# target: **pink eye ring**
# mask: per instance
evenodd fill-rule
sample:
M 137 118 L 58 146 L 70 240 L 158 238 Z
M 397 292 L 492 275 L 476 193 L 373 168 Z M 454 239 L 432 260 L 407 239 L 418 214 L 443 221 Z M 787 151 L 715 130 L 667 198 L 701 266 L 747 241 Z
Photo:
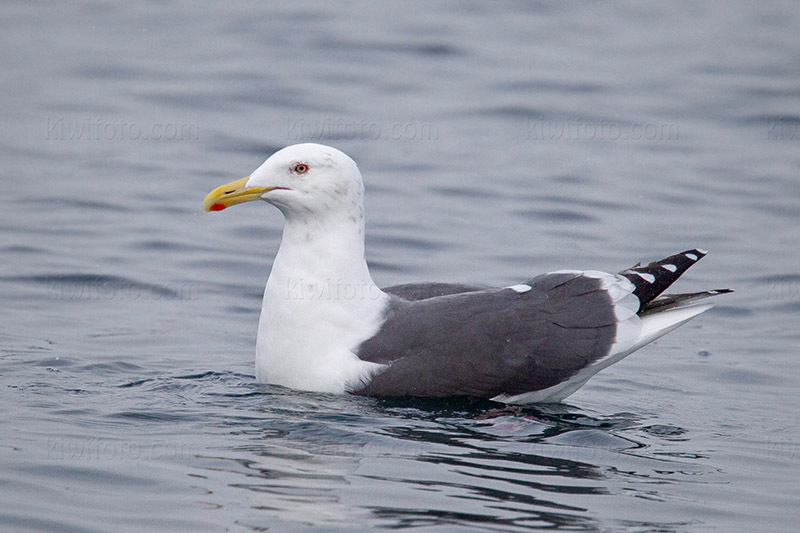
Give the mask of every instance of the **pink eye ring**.
M 297 163 L 292 166 L 291 170 L 293 173 L 300 174 L 304 174 L 308 172 L 309 168 L 310 168 L 308 164 L 304 163 Z

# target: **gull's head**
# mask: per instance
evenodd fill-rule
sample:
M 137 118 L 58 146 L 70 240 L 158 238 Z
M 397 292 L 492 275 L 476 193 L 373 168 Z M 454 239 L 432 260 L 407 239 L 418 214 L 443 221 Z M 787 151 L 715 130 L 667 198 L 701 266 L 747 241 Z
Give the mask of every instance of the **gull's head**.
M 287 216 L 322 217 L 336 213 L 363 218 L 363 197 L 364 187 L 360 172 L 352 159 L 338 149 L 318 144 L 306 143 L 289 146 L 273 154 L 249 176 L 217 188 L 207 195 L 203 204 L 203 211 L 219 211 L 236 204 L 256 200 L 263 200 L 277 206 Z

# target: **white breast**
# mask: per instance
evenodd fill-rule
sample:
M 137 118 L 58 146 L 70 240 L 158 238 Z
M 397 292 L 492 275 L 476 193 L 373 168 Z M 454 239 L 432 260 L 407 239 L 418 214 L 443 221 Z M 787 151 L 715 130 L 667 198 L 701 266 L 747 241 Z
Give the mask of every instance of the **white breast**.
M 256 361 L 256 374 L 259 381 L 305 390 L 341 393 L 365 381 L 384 365 L 361 361 L 353 352 L 361 343 L 374 335 L 382 324 L 389 297 L 375 285 L 369 273 L 364 256 L 362 224 L 346 221 L 327 227 L 309 227 L 301 221 L 291 221 L 285 225 L 283 239 L 265 290 L 259 326 Z
M 361 382 L 368 382 L 371 375 L 384 366 L 360 360 L 353 352 L 361 343 L 375 334 L 379 329 L 388 297 L 376 288 L 371 292 L 368 285 L 363 286 L 365 293 L 354 300 L 350 292 L 346 295 L 342 292 L 345 287 L 334 281 L 313 281 L 306 279 L 276 278 L 273 272 L 265 291 L 259 325 L 256 362 L 256 374 L 259 381 L 299 389 L 323 392 L 343 393 Z

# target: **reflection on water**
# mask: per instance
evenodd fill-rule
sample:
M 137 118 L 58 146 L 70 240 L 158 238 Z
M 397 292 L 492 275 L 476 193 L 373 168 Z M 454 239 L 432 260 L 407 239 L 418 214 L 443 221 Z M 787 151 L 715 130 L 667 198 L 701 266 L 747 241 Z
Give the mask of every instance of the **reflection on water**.
M 537 408 L 501 407 L 491 402 L 463 400 L 377 400 L 304 393 L 251 384 L 236 392 L 203 392 L 203 403 L 218 409 L 236 401 L 237 414 L 209 424 L 235 437 L 236 446 L 210 447 L 196 457 L 196 483 L 209 491 L 204 501 L 223 508 L 232 500 L 243 500 L 250 511 L 242 523 L 254 529 L 275 520 L 288 523 L 343 525 L 368 518 L 376 525 L 391 528 L 433 525 L 511 529 L 531 527 L 561 527 L 580 530 L 600 528 L 593 497 L 613 497 L 620 489 L 619 475 L 639 480 L 641 489 L 626 489 L 626 496 L 654 500 L 652 486 L 691 476 L 694 483 L 703 483 L 702 475 L 714 473 L 687 458 L 662 456 L 651 448 L 653 438 L 663 443 L 682 438 L 682 428 L 643 426 L 641 418 L 631 413 L 598 416 L 565 404 Z M 241 389 L 240 375 L 208 374 L 127 383 L 126 387 L 144 387 L 154 390 L 166 387 L 193 388 L 192 380 Z M 655 525 L 642 510 L 642 524 Z M 222 481 L 230 490 L 218 490 Z M 672 528 L 674 520 L 661 525 Z

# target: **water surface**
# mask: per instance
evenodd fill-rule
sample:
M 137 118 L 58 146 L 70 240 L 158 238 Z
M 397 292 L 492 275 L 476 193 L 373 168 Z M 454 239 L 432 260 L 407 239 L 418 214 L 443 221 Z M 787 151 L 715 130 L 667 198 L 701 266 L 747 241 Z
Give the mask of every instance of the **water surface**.
M 74 2 L 65 5 L 7 1 L 0 10 L 3 208 L 0 212 L 0 502 L 0 525 L 7 531 L 215 531 L 401 529 L 504 531 L 543 528 L 594 531 L 790 531 L 796 523 L 800 456 L 799 358 L 800 249 L 799 10 L 794 3 L 465 3 L 409 4 L 296 2 L 290 5 Z M 713 252 L 679 284 L 684 291 L 730 286 L 738 290 L 710 312 L 597 376 L 563 405 L 524 409 L 465 402 L 396 402 L 298 392 L 254 383 L 253 358 L 261 293 L 280 239 L 281 216 L 267 205 L 246 205 L 213 216 L 199 213 L 203 195 L 216 186 L 245 175 L 283 145 L 307 141 L 331 143 L 356 158 L 367 182 L 368 258 L 378 285 L 430 280 L 506 285 L 561 267 L 615 270 L 697 246 Z

